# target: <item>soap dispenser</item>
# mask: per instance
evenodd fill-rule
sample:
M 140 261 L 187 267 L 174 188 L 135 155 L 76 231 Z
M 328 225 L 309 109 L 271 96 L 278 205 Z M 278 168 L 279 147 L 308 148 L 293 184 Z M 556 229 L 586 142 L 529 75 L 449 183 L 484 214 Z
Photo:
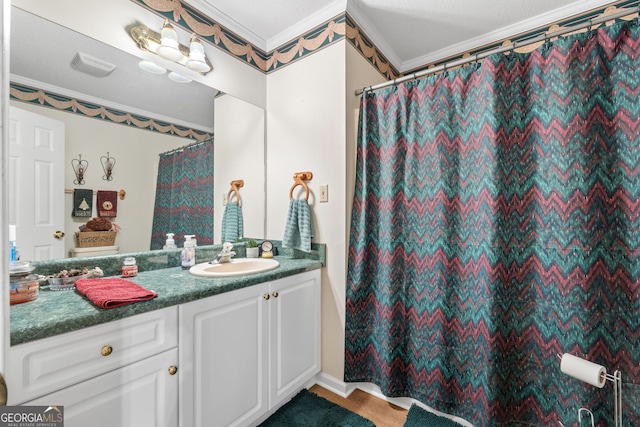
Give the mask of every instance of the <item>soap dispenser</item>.
M 182 269 L 186 270 L 195 265 L 195 248 L 194 241 L 190 239 L 195 235 L 185 235 L 185 240 L 181 255 L 181 261 Z
M 167 250 L 168 249 L 175 249 L 178 247 L 177 246 L 173 237 L 174 237 L 174 233 L 168 233 L 166 234 L 167 238 L 165 244 L 163 248 L 163 249 Z

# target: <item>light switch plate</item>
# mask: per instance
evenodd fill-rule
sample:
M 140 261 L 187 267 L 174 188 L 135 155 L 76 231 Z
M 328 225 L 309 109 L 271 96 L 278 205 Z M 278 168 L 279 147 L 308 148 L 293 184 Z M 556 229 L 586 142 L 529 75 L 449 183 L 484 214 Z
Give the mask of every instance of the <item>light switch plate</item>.
M 319 188 L 319 202 L 324 203 L 324 202 L 328 202 L 328 185 L 321 185 Z

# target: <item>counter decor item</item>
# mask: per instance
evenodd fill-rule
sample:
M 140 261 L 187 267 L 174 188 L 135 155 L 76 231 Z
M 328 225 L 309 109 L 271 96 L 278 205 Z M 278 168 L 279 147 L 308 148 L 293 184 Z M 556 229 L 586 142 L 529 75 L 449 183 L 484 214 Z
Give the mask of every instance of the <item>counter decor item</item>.
M 32 274 L 34 267 L 29 261 L 12 261 L 10 264 L 10 305 L 20 304 L 38 299 L 39 289 L 39 276 Z
M 127 257 L 123 260 L 122 273 L 122 277 L 126 278 L 129 277 L 135 277 L 138 273 L 138 267 L 136 264 L 136 259 L 133 257 Z
M 90 278 L 99 277 L 104 275 L 103 271 L 98 266 L 90 270 L 88 268 L 78 269 L 62 270 L 58 273 L 47 278 L 49 286 L 49 290 L 56 291 L 67 290 L 71 290 L 75 289 L 75 282 L 80 279 L 85 278 Z
M 258 258 L 260 249 L 254 239 L 250 239 L 245 243 L 246 253 L 246 257 L 249 258 Z
M 76 241 L 76 247 L 81 248 L 107 246 L 112 246 L 115 244 L 115 240 L 118 229 L 117 225 L 105 218 L 93 218 L 84 225 L 80 227 L 80 231 L 75 233 Z

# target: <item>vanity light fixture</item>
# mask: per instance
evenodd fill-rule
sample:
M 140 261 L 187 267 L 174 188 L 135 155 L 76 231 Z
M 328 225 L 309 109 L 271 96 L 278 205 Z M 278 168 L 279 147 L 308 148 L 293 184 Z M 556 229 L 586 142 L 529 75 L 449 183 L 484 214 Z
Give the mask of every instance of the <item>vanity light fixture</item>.
M 166 18 L 160 34 L 150 29 L 146 26 L 142 24 L 136 26 L 131 29 L 130 33 L 140 49 L 149 52 L 153 53 L 163 58 L 174 62 L 203 75 L 212 70 L 212 66 L 205 54 L 203 44 L 195 33 L 191 35 L 189 47 L 179 43 L 177 33 L 167 18 Z

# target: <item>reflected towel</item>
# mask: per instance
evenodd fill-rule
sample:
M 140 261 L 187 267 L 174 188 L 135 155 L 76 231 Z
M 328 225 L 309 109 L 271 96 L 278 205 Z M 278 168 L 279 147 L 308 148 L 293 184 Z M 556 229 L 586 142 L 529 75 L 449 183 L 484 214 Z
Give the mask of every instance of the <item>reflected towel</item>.
M 307 252 L 311 252 L 311 240 L 313 237 L 313 229 L 309 204 L 305 199 L 291 199 L 282 244 L 283 248 L 292 248 Z
M 158 296 L 156 292 L 148 290 L 133 282 L 125 279 L 117 278 L 90 278 L 88 279 L 80 279 L 75 282 L 75 286 L 78 292 L 85 296 L 97 306 L 106 309 L 118 307 L 138 302 L 152 299 Z
M 72 212 L 74 217 L 92 217 L 93 203 L 93 190 L 89 189 L 74 189 L 73 196 L 73 208 Z
M 222 220 L 222 229 L 221 231 L 222 243 L 226 242 L 230 242 L 232 243 L 243 236 L 243 218 L 241 205 L 234 203 L 228 203 L 226 204 Z
M 97 193 L 97 208 L 99 217 L 117 217 L 117 209 L 118 191 L 113 191 L 99 190 Z

